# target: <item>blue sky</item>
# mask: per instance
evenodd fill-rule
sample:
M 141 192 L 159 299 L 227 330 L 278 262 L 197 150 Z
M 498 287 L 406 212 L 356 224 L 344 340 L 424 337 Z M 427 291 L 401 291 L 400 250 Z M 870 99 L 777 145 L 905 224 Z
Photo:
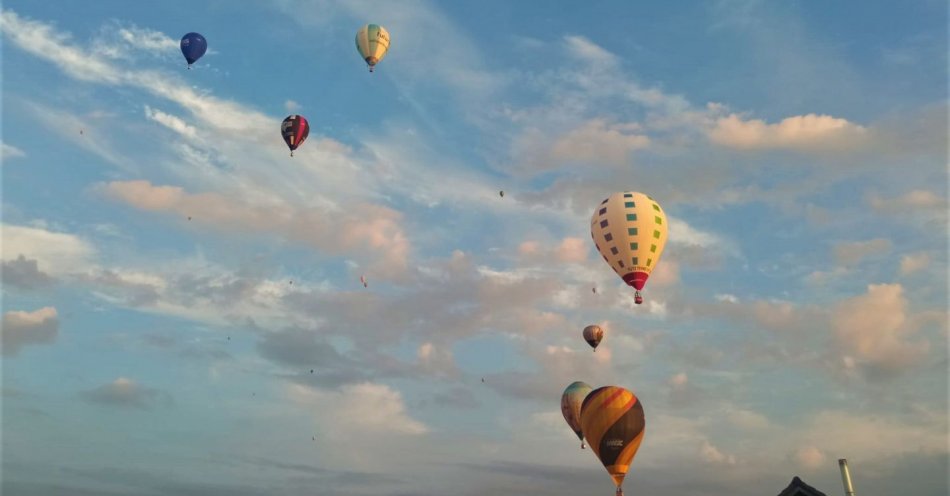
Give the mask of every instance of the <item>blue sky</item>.
M 836 459 L 849 458 L 856 490 L 863 495 L 947 494 L 947 8 L 945 2 L 921 1 L 898 8 L 883 2 L 766 2 L 753 0 L 640 5 L 489 1 L 465 3 L 299 0 L 255 4 L 171 2 L 145 6 L 131 2 L 4 2 L 2 19 L 3 490 L 5 494 L 298 494 L 367 495 L 612 493 L 611 480 L 590 451 L 581 451 L 559 411 L 560 393 L 573 381 L 629 387 L 644 403 L 647 435 L 624 486 L 628 493 L 775 495 L 796 475 L 829 494 L 840 491 Z M 641 305 L 593 249 L 587 220 L 600 200 L 617 190 L 645 191 L 662 204 L 670 219 L 670 240 Z M 391 51 L 371 75 L 352 46 L 356 30 L 368 21 L 386 26 L 392 37 Z M 291 159 L 279 135 L 280 121 L 291 112 L 308 117 L 311 136 Z M 189 30 L 205 35 L 210 51 L 188 72 L 177 45 Z M 590 322 L 606 327 L 606 339 L 594 355 L 580 337 Z

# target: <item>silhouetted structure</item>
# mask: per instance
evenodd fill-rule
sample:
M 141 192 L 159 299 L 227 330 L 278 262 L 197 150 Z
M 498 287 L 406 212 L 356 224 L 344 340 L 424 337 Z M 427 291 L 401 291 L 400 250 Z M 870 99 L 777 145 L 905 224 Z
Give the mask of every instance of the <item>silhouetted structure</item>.
M 795 476 L 787 487 L 776 496 L 827 496 L 826 494 L 803 482 L 799 477 Z

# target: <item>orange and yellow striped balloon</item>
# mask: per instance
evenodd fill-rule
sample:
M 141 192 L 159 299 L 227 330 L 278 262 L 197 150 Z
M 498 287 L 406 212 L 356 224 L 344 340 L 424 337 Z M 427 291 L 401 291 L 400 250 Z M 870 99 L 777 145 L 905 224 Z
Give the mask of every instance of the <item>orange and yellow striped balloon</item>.
M 597 389 L 588 394 L 581 407 L 581 427 L 588 444 L 603 464 L 614 481 L 619 489 L 643 439 L 645 424 L 643 407 L 635 394 L 623 388 L 615 386 L 605 386 Z

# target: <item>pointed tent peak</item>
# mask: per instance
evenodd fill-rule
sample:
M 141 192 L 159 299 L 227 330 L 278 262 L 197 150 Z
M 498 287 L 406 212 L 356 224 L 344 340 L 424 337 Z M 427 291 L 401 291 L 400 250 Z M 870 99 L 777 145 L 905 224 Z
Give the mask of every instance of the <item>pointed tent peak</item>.
M 811 486 L 802 481 L 798 476 L 794 476 L 791 482 L 783 491 L 778 494 L 778 496 L 827 496 L 826 494 Z

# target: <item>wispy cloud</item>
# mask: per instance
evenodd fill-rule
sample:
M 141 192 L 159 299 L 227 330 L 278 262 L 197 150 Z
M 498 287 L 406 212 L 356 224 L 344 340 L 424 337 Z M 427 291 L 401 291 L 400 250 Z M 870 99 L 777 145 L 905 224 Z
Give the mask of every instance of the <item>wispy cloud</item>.
M 2 340 L 3 356 L 14 356 L 25 346 L 55 342 L 58 333 L 59 323 L 57 310 L 53 307 L 44 307 L 33 311 L 9 311 L 4 313 L 0 333 Z
M 158 389 L 145 386 L 131 379 L 120 377 L 112 382 L 80 393 L 81 397 L 87 401 L 113 407 L 143 409 L 149 409 L 156 406 L 165 405 L 171 403 L 171 395 Z
M 95 248 L 87 241 L 75 235 L 71 234 L 51 231 L 41 228 L 4 224 L 0 227 L 3 239 L 2 252 L 4 261 L 16 261 L 22 254 L 25 258 L 37 261 L 37 269 L 54 275 L 72 273 L 89 264 L 96 252 Z
M 20 254 L 16 259 L 2 261 L 2 279 L 4 284 L 11 285 L 15 287 L 26 289 L 35 289 L 48 286 L 53 283 L 53 279 L 46 273 L 39 269 L 37 260 L 33 259 L 27 259 L 24 255 Z
M 402 226 L 402 214 L 388 208 L 370 204 L 351 207 L 345 212 L 328 212 L 323 209 L 298 209 L 290 205 L 275 202 L 269 205 L 251 205 L 246 202 L 235 202 L 223 195 L 211 192 L 191 194 L 176 186 L 155 186 L 146 181 L 110 182 L 100 188 L 106 195 L 140 209 L 159 212 L 173 212 L 180 217 L 187 217 L 210 228 L 242 232 L 276 233 L 292 241 L 300 242 L 335 255 L 363 256 L 377 277 L 394 277 L 403 274 L 408 266 L 411 244 Z
M 7 161 L 12 159 L 25 157 L 27 155 L 22 150 L 12 145 L 5 143 L 0 143 L 0 157 L 3 161 Z
M 924 338 L 912 339 L 918 324 L 911 319 L 907 309 L 908 303 L 903 294 L 903 287 L 899 284 L 868 285 L 867 293 L 841 302 L 835 308 L 832 320 L 838 345 L 844 356 L 846 368 L 864 368 L 872 377 L 893 374 L 918 364 L 930 352 L 930 343 Z
M 287 394 L 294 402 L 312 409 L 321 418 L 334 420 L 334 432 L 326 433 L 334 436 L 345 435 L 358 437 L 369 435 L 371 440 L 384 435 L 421 435 L 428 431 L 426 425 L 412 418 L 409 414 L 400 393 L 386 385 L 366 382 L 348 387 L 342 392 L 319 390 L 299 385 L 291 385 L 287 387 Z
M 708 138 L 717 145 L 744 150 L 786 149 L 803 151 L 850 150 L 862 145 L 867 135 L 866 129 L 847 120 L 826 115 L 811 114 L 786 118 L 778 123 L 770 124 L 758 119 L 744 120 L 734 113 L 718 120 L 713 128 L 708 131 Z

